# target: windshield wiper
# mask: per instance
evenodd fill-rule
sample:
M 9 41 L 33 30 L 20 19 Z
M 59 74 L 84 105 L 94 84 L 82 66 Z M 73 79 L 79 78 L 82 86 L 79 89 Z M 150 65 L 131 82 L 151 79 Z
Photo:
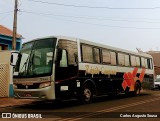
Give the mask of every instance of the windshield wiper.
M 19 72 L 20 73 L 24 74 L 25 73 L 26 73 L 27 61 L 28 61 L 30 56 L 28 56 L 25 62 Z M 25 66 L 25 68 L 23 72 L 22 71 Z
M 32 72 L 33 66 L 33 61 L 35 53 L 34 55 L 34 52 L 29 60 L 28 65 L 27 73 Z

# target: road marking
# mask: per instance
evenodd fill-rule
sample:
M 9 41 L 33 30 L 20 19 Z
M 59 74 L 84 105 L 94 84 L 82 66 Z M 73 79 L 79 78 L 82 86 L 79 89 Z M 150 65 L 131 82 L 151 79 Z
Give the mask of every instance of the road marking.
M 70 118 L 60 119 L 62 121 L 69 121 L 67 120 L 74 121 L 81 120 L 81 119 L 93 116 L 101 114 L 108 112 L 110 112 L 122 109 L 134 106 L 143 104 L 156 101 L 159 100 L 160 100 L 160 96 L 159 98 L 149 99 L 151 100 L 142 101 L 138 102 L 125 105 L 123 105 L 111 108 L 107 109 L 100 110 L 93 113 L 89 113 L 85 112 L 88 114 L 80 115 Z

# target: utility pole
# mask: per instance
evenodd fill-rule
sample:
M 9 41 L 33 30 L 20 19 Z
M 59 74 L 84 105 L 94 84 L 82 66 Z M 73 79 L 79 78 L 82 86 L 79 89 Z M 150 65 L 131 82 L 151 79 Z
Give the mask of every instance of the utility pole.
M 13 27 L 13 33 L 12 46 L 12 50 L 16 50 L 16 42 L 17 28 L 17 19 L 18 5 L 18 0 L 15 0 L 14 14 Z

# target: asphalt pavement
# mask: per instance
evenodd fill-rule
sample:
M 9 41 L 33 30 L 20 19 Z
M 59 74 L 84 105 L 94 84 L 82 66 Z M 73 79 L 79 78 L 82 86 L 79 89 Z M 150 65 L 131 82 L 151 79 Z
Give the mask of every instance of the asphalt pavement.
M 1 97 L 0 100 L 0 108 L 4 107 L 15 106 L 20 105 L 29 104 L 33 102 L 34 102 L 34 100 L 28 99 L 18 99 L 6 97 Z

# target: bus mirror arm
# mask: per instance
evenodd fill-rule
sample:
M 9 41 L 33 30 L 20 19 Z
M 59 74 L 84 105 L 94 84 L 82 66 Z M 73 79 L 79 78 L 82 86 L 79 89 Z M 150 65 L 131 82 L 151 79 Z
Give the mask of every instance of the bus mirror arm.
M 62 49 L 60 48 L 58 48 L 57 53 L 57 59 L 56 62 L 58 66 L 60 63 L 61 58 L 62 60 Z
M 62 49 L 60 48 L 58 48 L 57 59 L 58 60 L 60 61 L 62 58 Z

